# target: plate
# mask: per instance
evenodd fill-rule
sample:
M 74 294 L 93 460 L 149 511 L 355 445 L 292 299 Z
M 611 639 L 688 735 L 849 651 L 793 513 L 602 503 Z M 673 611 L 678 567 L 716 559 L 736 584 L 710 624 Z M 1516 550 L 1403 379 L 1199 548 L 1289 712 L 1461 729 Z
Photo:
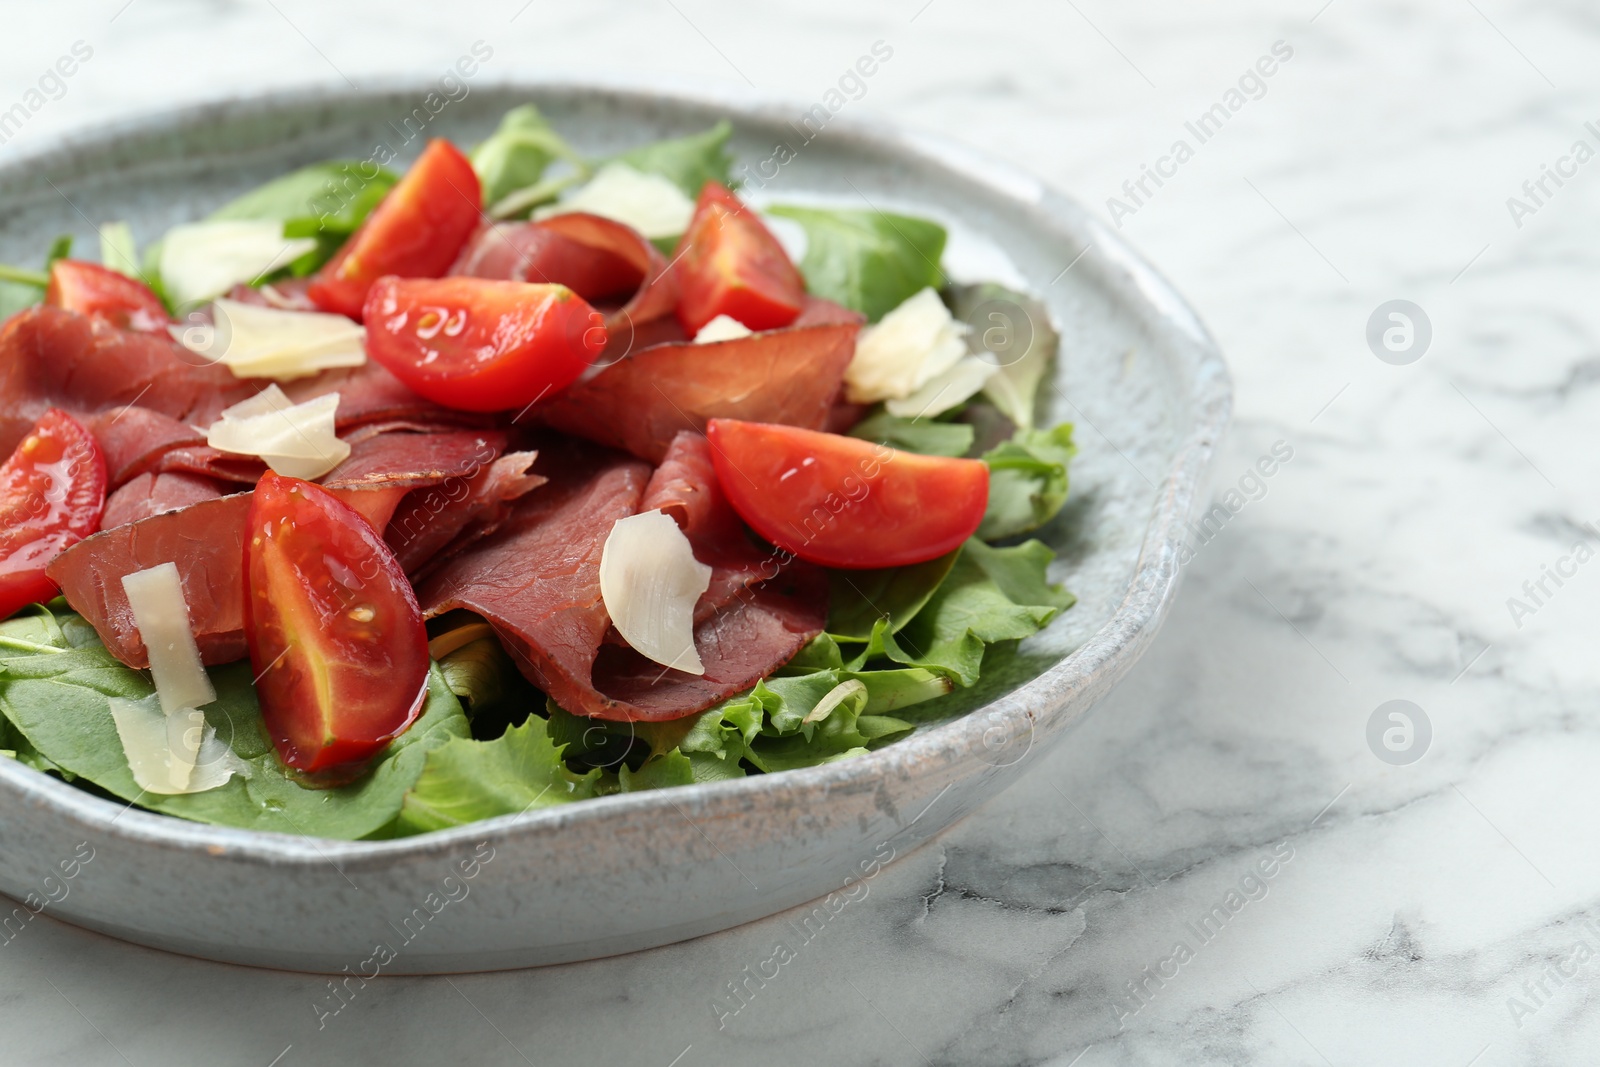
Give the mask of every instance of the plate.
M 1079 604 L 1011 655 L 986 665 L 981 686 L 948 699 L 957 716 L 868 755 L 810 769 L 583 802 L 393 842 L 339 842 L 206 826 L 131 809 L 0 758 L 0 890 L 54 916 L 128 941 L 215 960 L 304 971 L 424 974 L 513 968 L 594 958 L 688 939 L 841 893 L 917 847 L 1017 779 L 1125 674 L 1151 641 L 1177 591 L 1186 524 L 1229 413 L 1231 390 L 1223 360 L 1203 325 L 1174 290 L 1116 235 L 1071 201 L 1017 170 L 923 135 L 838 118 L 807 142 L 799 107 L 710 93 L 562 83 L 480 86 L 432 111 L 427 83 L 404 83 L 358 92 L 302 92 L 226 101 L 121 123 L 13 157 L 0 171 L 0 261 L 32 262 L 59 232 L 95 248 L 94 220 L 129 220 L 142 242 L 297 164 L 388 149 L 407 162 L 431 135 L 473 144 L 511 107 L 531 100 L 585 153 L 600 154 L 733 120 L 733 148 L 754 200 L 844 203 L 930 215 L 952 228 L 948 263 L 956 280 L 1000 279 L 1042 296 L 1064 340 L 1047 392 L 1052 420 L 1075 422 L 1079 447 L 1068 508 L 1039 534 L 1060 554 L 1051 573 L 1079 596 Z

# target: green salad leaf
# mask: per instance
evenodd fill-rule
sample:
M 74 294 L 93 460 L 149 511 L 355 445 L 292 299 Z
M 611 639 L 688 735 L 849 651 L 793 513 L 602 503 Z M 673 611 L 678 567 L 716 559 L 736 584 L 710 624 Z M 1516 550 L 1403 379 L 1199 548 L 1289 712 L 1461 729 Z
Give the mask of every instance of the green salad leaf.
M 1038 540 L 1011 547 L 995 548 L 975 538 L 967 540 L 949 574 L 918 613 L 896 633 L 880 619 L 866 645 L 846 666 L 857 670 L 877 657 L 943 674 L 965 688 L 977 683 L 985 648 L 995 642 L 1023 639 L 1037 632 L 1076 600 L 1071 594 L 1049 583 L 1046 570 L 1055 553 Z
M 578 154 L 550 125 L 548 121 L 532 103 L 511 109 L 503 118 L 495 132 L 472 150 L 470 157 L 482 185 L 484 205 L 493 207 L 512 194 L 538 185 L 549 165 L 557 160 L 568 160 L 587 174 L 587 166 Z M 538 201 L 529 201 L 522 210 L 532 206 Z M 553 197 L 558 189 L 552 189 L 548 196 Z
M 116 662 L 80 616 L 50 613 L 49 622 L 34 614 L 0 622 L 0 711 L 42 758 L 116 796 L 150 810 L 207 823 L 341 839 L 361 838 L 381 829 L 399 814 L 403 797 L 420 776 L 427 753 L 450 738 L 467 736 L 467 722 L 437 669 L 430 674 L 428 699 L 417 722 L 379 754 L 369 771 L 353 783 L 333 788 L 308 788 L 290 775 L 279 759 L 262 724 L 248 661 L 209 670 L 219 698 L 202 709 L 208 722 L 250 769 L 217 789 L 189 795 L 159 796 L 146 793 L 132 779 L 107 698 L 146 699 L 154 690 L 145 673 Z
M 48 284 L 48 273 L 50 259 L 43 270 L 34 270 L 22 267 L 0 264 L 0 320 L 41 302 Z
M 1068 495 L 1068 464 L 1076 452 L 1072 424 L 1063 424 L 1049 430 L 1018 430 L 1013 440 L 1001 443 L 981 457 L 990 468 L 989 498 L 985 516 L 977 532 L 980 539 L 993 540 L 1034 530 L 1055 516 L 1064 505 Z
M 782 205 L 769 208 L 771 214 L 795 220 L 806 232 L 807 246 L 799 266 L 810 292 L 861 312 L 873 322 L 925 287 L 938 287 L 944 282 L 940 262 L 947 236 L 945 228 L 930 220 L 871 210 L 835 209 Z
M 279 220 L 285 222 L 285 237 L 325 235 L 346 236 L 354 232 L 370 212 L 399 179 L 393 172 L 366 162 L 334 160 L 304 166 L 241 195 L 210 214 L 209 220 Z
M 613 159 L 644 173 L 660 175 L 673 182 L 691 199 L 697 198 L 706 181 L 715 181 L 726 186 L 730 184 L 732 157 L 726 146 L 732 132 L 732 125 L 724 118 L 711 128 L 698 134 L 648 143 L 622 153 Z
M 595 796 L 595 785 L 600 773 L 597 769 L 581 775 L 571 772 L 562 760 L 563 747 L 553 743 L 542 718 L 531 716 L 523 725 L 509 728 L 500 738 L 485 742 L 457 736 L 429 751 L 421 773 L 404 799 L 401 815 L 389 832 L 395 836 L 451 827 L 502 815 L 515 814 Z
M 959 550 L 923 563 L 887 569 L 830 571 L 831 593 L 828 633 L 839 642 L 869 642 L 877 624 L 884 619 L 889 633 L 898 632 L 924 608 L 951 571 L 961 553 Z
M 917 453 L 950 457 L 964 456 L 973 446 L 975 435 L 974 427 L 960 422 L 942 422 L 929 419 L 898 417 L 880 409 L 860 422 L 848 432 L 850 436 Z
M 1038 390 L 1061 343 L 1045 305 L 1038 299 L 994 283 L 952 286 L 944 294 L 954 317 L 970 324 L 969 347 L 975 352 L 982 352 L 1000 368 L 985 386 L 984 393 L 1014 424 L 1028 430 L 1034 426 Z

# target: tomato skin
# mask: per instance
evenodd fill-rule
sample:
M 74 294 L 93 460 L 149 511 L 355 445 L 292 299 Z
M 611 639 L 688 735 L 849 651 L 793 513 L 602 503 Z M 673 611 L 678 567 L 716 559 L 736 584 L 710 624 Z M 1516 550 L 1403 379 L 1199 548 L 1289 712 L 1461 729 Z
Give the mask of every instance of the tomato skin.
M 976 531 L 984 516 L 988 495 L 988 468 L 982 461 L 920 455 L 849 437 L 779 425 L 712 418 L 706 430 L 719 480 L 735 511 L 762 537 L 799 558 L 829 567 L 852 569 L 884 568 L 927 561 L 953 551 Z
M 456 276 L 439 279 L 383 278 L 373 286 L 366 308 L 368 354 L 416 393 L 445 406 L 470 411 L 517 410 L 567 387 L 583 373 L 605 347 L 607 337 L 602 316 L 565 286 Z
M 316 772 L 372 757 L 413 723 L 426 699 L 429 661 L 425 628 L 413 589 L 385 542 L 358 513 L 321 486 L 267 472 L 256 486 L 249 512 L 244 551 L 245 631 L 264 723 L 284 764 L 303 771 Z
M 46 566 L 64 550 L 98 530 L 104 509 L 108 480 L 105 460 L 93 436 L 77 421 L 59 409 L 50 408 L 0 468 L 0 619 L 29 604 L 51 599 L 60 589 L 45 573 Z
M 435 139 L 332 259 L 319 271 L 306 291 L 317 307 L 360 321 L 371 285 L 384 275 L 436 279 L 447 272 L 480 222 L 482 193 L 479 179 L 469 160 L 447 140 Z
M 754 212 L 722 185 L 709 180 L 701 191 L 692 220 L 678 246 L 673 267 L 681 290 L 676 315 L 691 337 L 717 315 L 726 314 L 756 331 L 780 328 L 793 322 L 806 302 L 804 281 L 782 246 Z
M 161 333 L 173 321 L 159 297 L 143 282 L 101 265 L 69 259 L 58 259 L 51 265 L 44 303 L 104 319 L 121 328 L 145 332 Z

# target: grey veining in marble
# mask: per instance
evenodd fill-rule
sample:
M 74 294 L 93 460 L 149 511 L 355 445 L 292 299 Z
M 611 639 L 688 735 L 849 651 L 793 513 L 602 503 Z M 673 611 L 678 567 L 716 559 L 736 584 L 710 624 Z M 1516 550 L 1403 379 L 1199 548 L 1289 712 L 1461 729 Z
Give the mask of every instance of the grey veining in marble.
M 1600 566 L 1585 562 L 1517 619 L 1506 602 L 1559 566 L 1600 513 L 1596 462 L 1600 161 L 1582 165 L 1517 224 L 1506 201 L 1562 161 L 1600 112 L 1593 71 L 1600 21 L 1586 2 L 1322 0 L 1057 4 L 920 0 L 760 9 L 719 0 L 564 5 L 545 0 L 440 6 L 175 3 L 108 0 L 76 8 L 14 5 L 0 53 L 0 107 L 15 99 L 77 39 L 95 56 L 16 138 L 33 138 L 223 87 L 279 86 L 441 69 L 475 38 L 494 40 L 509 73 L 605 71 L 753 85 L 800 100 L 817 99 L 875 39 L 892 42 L 896 57 L 850 109 L 969 141 L 1100 207 L 1159 158 L 1280 39 L 1295 54 L 1121 226 L 1196 304 L 1229 355 L 1237 392 L 1234 432 L 1216 470 L 1219 500 L 1282 440 L 1294 454 L 1187 564 L 1185 592 L 1156 646 L 1122 687 L 1016 786 L 922 851 L 891 867 L 801 946 L 791 915 L 645 954 L 543 971 L 371 984 L 317 1030 L 321 980 L 210 965 L 134 948 L 41 919 L 0 952 L 0 1062 L 65 1064 L 419 1062 L 547 1063 L 1204 1064 L 1584 1064 L 1600 1044 L 1597 998 L 1600 904 L 1597 626 Z M 1398 297 L 1426 309 L 1434 340 L 1418 362 L 1394 367 L 1367 349 L 1368 316 Z M 1380 761 L 1366 740 L 1373 710 L 1395 698 L 1416 702 L 1433 724 L 1429 751 L 1408 766 Z M 782 939 L 795 955 L 732 1011 L 727 985 L 759 969 Z M 1220 903 L 1229 918 L 1204 944 L 1192 931 Z

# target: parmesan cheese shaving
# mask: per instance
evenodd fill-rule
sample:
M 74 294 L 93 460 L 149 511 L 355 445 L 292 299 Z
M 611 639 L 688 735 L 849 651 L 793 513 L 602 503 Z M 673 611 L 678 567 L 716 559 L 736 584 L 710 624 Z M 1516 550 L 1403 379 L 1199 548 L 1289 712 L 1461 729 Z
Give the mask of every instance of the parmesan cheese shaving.
M 571 212 L 585 212 L 602 216 L 626 224 L 648 238 L 674 237 L 686 231 L 694 211 L 694 204 L 674 183 L 658 175 L 643 173 L 624 163 L 614 162 L 602 166 L 591 180 L 561 202 L 538 209 L 533 217 L 540 219 Z
M 366 362 L 364 327 L 340 315 L 262 307 L 220 298 L 213 303 L 214 325 L 169 326 L 172 337 L 190 350 L 228 367 L 236 377 L 286 380 L 313 375 L 325 369 L 361 366 Z
M 737 320 L 725 314 L 719 314 L 704 325 L 693 339 L 694 343 L 701 344 L 736 339 L 751 336 L 753 331 Z
M 138 700 L 110 697 L 110 710 L 132 775 L 138 787 L 152 794 L 173 795 L 203 792 L 220 787 L 235 773 L 246 774 L 249 767 L 220 739 L 198 710 L 184 709 L 173 715 L 164 714 L 156 697 Z
M 169 297 L 180 307 L 211 299 L 241 282 L 247 283 L 282 268 L 317 247 L 313 238 L 284 238 L 281 220 L 218 220 L 180 225 L 167 232 L 163 240 L 160 261 L 161 279 Z
M 148 653 L 150 668 L 162 709 L 170 715 L 180 710 L 201 707 L 217 697 L 202 662 L 191 626 L 187 605 L 179 573 L 174 563 L 169 562 L 123 576 L 122 583 L 140 635 Z
M 891 415 L 907 418 L 932 417 L 954 408 L 982 390 L 998 370 L 996 366 L 977 356 L 969 356 L 961 359 L 947 370 L 931 379 L 907 397 L 887 400 L 884 407 Z
M 322 477 L 349 456 L 350 446 L 335 435 L 335 420 L 340 394 L 331 393 L 294 405 L 275 384 L 222 412 L 220 420 L 207 429 L 207 443 L 218 450 L 237 454 L 258 456 L 280 475 L 308 479 Z
M 616 520 L 603 548 L 599 572 L 602 599 L 615 627 L 632 648 L 653 661 L 695 675 L 704 675 L 704 666 L 694 645 L 694 605 L 709 586 L 712 568 L 696 560 L 687 538 L 673 519 L 657 509 Z
M 870 403 L 882 400 L 905 398 L 950 369 L 967 354 L 965 335 L 970 327 L 954 319 L 933 288 L 924 288 L 860 333 L 854 357 L 845 372 L 846 396 L 851 403 Z

